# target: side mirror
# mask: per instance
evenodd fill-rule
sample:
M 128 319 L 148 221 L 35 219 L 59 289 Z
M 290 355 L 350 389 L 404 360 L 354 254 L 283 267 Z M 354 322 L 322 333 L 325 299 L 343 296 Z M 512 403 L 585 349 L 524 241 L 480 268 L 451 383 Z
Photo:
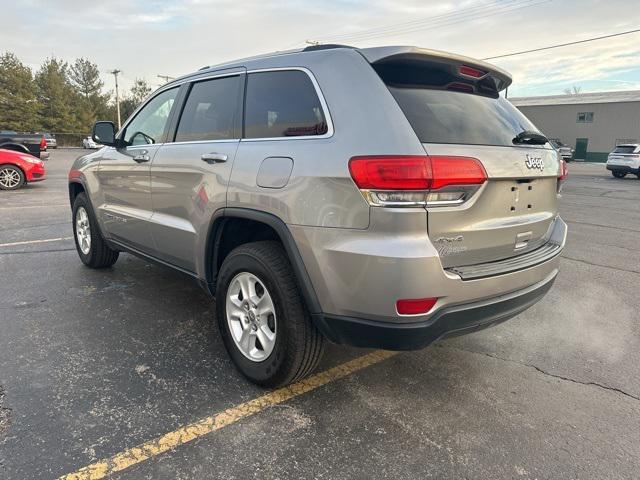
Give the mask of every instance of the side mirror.
M 109 121 L 99 121 L 94 124 L 92 135 L 92 139 L 97 143 L 108 146 L 116 146 L 116 141 L 115 137 L 116 133 L 116 128 L 113 122 Z

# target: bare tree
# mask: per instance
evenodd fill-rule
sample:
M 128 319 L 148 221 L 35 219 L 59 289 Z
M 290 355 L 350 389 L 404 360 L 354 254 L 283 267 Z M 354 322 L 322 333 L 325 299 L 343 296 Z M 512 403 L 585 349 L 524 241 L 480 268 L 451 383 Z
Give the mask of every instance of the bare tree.
M 580 86 L 573 85 L 571 88 L 568 88 L 564 89 L 564 93 L 567 95 L 576 95 L 581 93 L 582 89 Z

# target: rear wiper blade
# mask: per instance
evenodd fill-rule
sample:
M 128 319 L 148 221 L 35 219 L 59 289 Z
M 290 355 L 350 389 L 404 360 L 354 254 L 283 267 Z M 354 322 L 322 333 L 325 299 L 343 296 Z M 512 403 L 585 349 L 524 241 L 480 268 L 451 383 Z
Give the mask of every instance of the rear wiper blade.
M 547 144 L 548 140 L 545 136 L 538 132 L 527 130 L 525 130 L 516 135 L 511 141 L 515 144 L 523 144 L 542 145 Z

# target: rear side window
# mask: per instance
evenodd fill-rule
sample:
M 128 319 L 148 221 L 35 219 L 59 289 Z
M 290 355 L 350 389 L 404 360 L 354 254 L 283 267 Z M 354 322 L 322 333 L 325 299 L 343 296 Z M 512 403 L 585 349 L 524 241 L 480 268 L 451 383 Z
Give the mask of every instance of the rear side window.
M 175 140 L 177 142 L 220 140 L 239 138 L 235 128 L 238 117 L 240 79 L 239 75 L 203 81 L 195 83 L 192 87 L 186 102 L 179 122 Z
M 248 74 L 245 110 L 244 138 L 269 138 L 323 135 L 328 132 L 328 128 L 322 107 L 311 79 L 305 72 L 296 70 L 259 72 Z
M 613 153 L 630 154 L 634 153 L 637 147 L 633 146 L 618 146 L 614 149 Z
M 507 100 L 501 97 L 494 90 L 492 95 L 482 95 L 450 90 L 454 88 L 458 90 L 462 90 L 462 85 L 444 69 L 436 66 L 423 67 L 406 64 L 379 66 L 375 69 L 396 100 L 422 143 L 438 143 L 513 146 L 513 137 L 525 130 L 538 132 L 537 128 L 518 110 Z

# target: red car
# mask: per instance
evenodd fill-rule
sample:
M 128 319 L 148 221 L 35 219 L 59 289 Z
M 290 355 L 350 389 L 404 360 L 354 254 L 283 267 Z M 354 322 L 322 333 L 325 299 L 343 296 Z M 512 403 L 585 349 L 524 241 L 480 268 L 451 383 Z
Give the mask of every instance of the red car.
M 30 182 L 35 182 L 44 180 L 46 175 L 44 162 L 37 158 L 29 154 L 11 150 L 0 149 L 0 190 L 15 190 Z

